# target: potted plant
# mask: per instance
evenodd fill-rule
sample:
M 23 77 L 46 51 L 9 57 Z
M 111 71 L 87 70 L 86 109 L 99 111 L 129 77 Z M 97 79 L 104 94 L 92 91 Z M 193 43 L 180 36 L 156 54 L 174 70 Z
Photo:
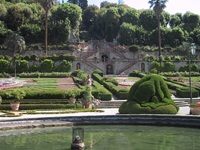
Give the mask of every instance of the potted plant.
M 200 115 L 200 102 L 196 102 L 198 103 L 194 103 L 190 104 L 190 114 L 195 115 Z
M 6 93 L 7 98 L 12 100 L 14 101 L 10 103 L 11 105 L 11 109 L 15 111 L 18 110 L 19 110 L 20 103 L 20 99 L 21 101 L 25 96 L 26 94 L 24 90 L 16 89 L 12 90 L 11 90 L 7 92 Z
M 71 103 L 75 103 L 76 101 L 76 93 L 74 91 L 70 91 L 69 96 L 68 102 Z
M 85 88 L 85 92 L 83 96 L 84 98 L 85 109 L 86 108 L 91 108 L 92 106 L 92 98 L 91 89 L 89 85 L 88 84 Z

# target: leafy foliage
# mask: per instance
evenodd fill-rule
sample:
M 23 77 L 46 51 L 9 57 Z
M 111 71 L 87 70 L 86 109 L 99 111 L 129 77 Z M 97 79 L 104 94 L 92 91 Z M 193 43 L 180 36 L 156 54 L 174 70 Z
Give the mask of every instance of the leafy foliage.
M 167 85 L 163 79 L 163 78 L 158 75 L 146 75 L 140 80 L 135 83 L 131 88 L 128 95 L 127 102 L 125 102 L 120 106 L 119 111 L 121 113 L 162 113 L 160 114 L 166 113 L 173 114 L 177 113 L 179 108 L 178 107 L 173 101 L 171 98 L 171 95 L 167 86 Z

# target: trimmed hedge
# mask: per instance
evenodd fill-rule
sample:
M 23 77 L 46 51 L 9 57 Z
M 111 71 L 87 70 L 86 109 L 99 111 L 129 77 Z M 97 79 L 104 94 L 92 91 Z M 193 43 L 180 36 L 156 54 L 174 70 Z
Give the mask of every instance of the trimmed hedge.
M 112 80 L 113 82 L 109 82 L 111 81 L 111 79 L 107 81 L 108 80 L 106 80 L 101 76 L 99 74 L 93 73 L 92 75 L 93 79 L 100 83 L 101 84 L 107 89 L 114 95 L 121 99 L 126 99 L 128 95 L 129 90 L 120 89 L 119 87 L 112 83 L 115 81 L 113 80 Z
M 78 88 L 78 90 L 74 89 L 75 90 L 40 90 L 36 91 L 30 90 L 25 90 L 26 94 L 27 95 L 23 98 L 26 99 L 66 99 L 70 98 L 70 96 L 72 92 L 75 93 L 75 97 L 77 98 L 81 98 L 83 95 L 84 90 L 83 92 L 83 90 L 79 90 Z M 6 94 L 5 96 L 5 92 L 1 91 L 0 90 L 0 95 L 3 99 L 7 99 Z
M 47 109 L 70 109 L 79 108 L 83 108 L 83 105 L 81 104 L 76 103 L 74 104 L 20 104 L 20 108 L 18 109 L 23 110 L 32 110 Z M 11 108 L 9 104 L 3 104 L 5 105 L 0 105 L 0 110 L 10 110 Z
M 183 88 L 185 86 L 179 85 L 178 84 L 168 81 L 166 81 L 166 85 L 167 84 L 169 89 L 176 90 L 178 88 Z
M 24 104 L 67 104 L 68 100 L 69 99 L 24 99 L 19 101 L 21 102 L 19 103 Z M 14 100 L 3 99 L 2 104 L 9 104 Z
M 140 72 L 136 70 L 134 71 L 128 74 L 130 75 L 127 76 L 134 77 L 140 77 L 141 78 L 145 76 L 146 74 Z
M 112 77 L 103 77 L 102 81 L 106 82 L 110 82 L 117 86 L 118 86 L 118 83 L 116 79 Z
M 75 83 L 81 85 L 86 85 L 87 84 L 87 80 L 89 75 L 85 72 L 82 70 L 79 69 L 74 71 L 71 73 L 71 77 L 72 76 Z
M 177 96 L 183 98 L 189 98 L 190 96 L 190 87 L 184 87 L 180 88 L 177 88 L 176 91 Z M 191 89 L 192 91 L 191 90 L 192 94 L 193 99 L 194 98 L 199 96 L 199 91 L 194 88 Z
M 98 70 L 94 70 L 93 73 L 94 74 L 98 74 L 103 77 L 103 72 L 102 71 L 97 69 Z
M 97 73 L 92 73 L 92 78 L 98 82 L 98 83 L 102 84 L 102 81 L 103 77 Z
M 102 100 L 111 100 L 112 98 L 112 93 L 105 88 L 105 87 L 98 83 L 99 82 L 94 81 L 93 85 L 94 87 L 94 89 L 92 91 L 92 95 L 96 98 Z
M 176 114 L 177 112 L 177 108 L 170 104 L 169 105 L 165 104 L 154 109 L 153 109 L 150 107 L 144 107 L 142 106 L 138 103 L 134 101 L 129 101 L 125 102 L 120 106 L 119 111 L 120 114 Z
M 22 73 L 17 75 L 21 78 L 39 78 L 37 77 L 46 78 L 59 78 L 68 77 L 72 74 L 71 73 L 65 72 L 59 72 L 45 73 L 37 72 L 34 72 L 30 73 Z

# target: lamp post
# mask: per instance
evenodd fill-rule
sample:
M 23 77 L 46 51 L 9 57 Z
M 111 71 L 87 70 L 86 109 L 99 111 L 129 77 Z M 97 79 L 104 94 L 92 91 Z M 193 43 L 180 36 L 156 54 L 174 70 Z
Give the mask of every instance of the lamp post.
M 190 49 L 189 52 L 189 60 L 188 58 L 189 66 L 189 80 L 190 94 L 190 105 L 192 102 L 192 91 L 191 78 L 191 64 L 190 66 L 191 62 L 191 55 L 194 55 L 196 52 L 196 48 L 195 43 L 191 43 Z

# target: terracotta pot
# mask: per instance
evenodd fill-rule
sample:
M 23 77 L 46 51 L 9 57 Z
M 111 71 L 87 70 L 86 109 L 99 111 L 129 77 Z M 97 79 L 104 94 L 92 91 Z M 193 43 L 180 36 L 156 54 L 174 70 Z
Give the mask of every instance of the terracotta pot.
M 76 102 L 76 99 L 75 98 L 71 98 L 67 101 L 70 103 L 71 103 L 71 104 Z
M 85 108 L 92 108 L 92 104 L 88 103 L 86 103 L 85 106 Z
M 190 113 L 194 115 L 200 115 L 200 106 L 190 106 Z
M 11 108 L 11 109 L 15 111 L 18 110 L 19 110 L 20 102 L 12 102 L 11 104 L 10 102 Z

